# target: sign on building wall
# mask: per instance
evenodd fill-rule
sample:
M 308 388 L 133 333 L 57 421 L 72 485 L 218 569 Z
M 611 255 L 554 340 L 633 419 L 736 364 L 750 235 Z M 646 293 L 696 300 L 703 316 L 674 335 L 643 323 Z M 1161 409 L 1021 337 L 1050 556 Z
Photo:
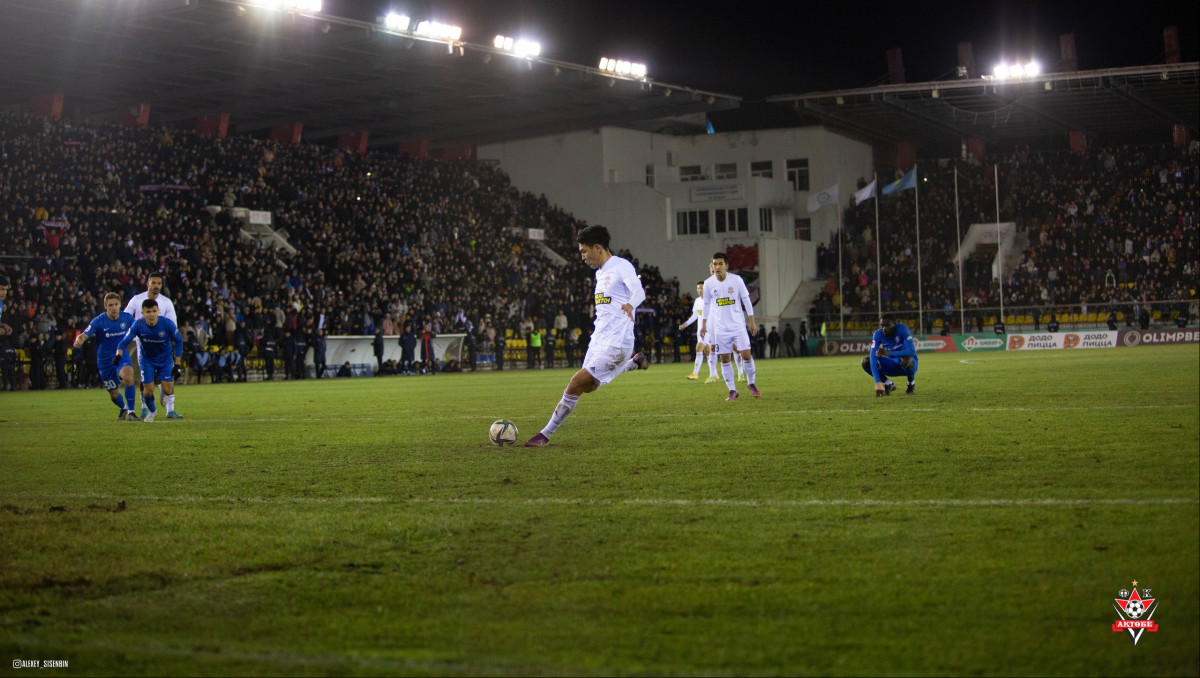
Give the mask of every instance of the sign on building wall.
M 743 184 L 736 182 L 721 183 L 716 181 L 699 186 L 689 187 L 689 198 L 693 203 L 700 202 L 711 202 L 744 200 L 744 193 Z

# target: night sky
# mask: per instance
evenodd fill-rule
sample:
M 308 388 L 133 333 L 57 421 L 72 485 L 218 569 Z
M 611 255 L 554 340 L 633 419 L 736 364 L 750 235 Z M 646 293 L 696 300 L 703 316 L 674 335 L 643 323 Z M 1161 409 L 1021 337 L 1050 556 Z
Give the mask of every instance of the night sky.
M 978 69 L 989 74 L 997 61 L 1037 58 L 1045 71 L 1058 70 L 1060 34 L 1074 33 L 1080 70 L 1159 64 L 1164 62 L 1163 28 L 1170 24 L 1178 27 L 1182 62 L 1196 61 L 1200 12 L 1197 3 L 1184 0 L 1116 3 L 1058 1 L 854 3 L 843 0 L 713 4 L 708 2 L 533 0 L 494 1 L 468 0 L 325 0 L 324 12 L 369 21 L 391 9 L 419 19 L 437 20 L 463 26 L 465 42 L 489 43 L 496 33 L 540 40 L 543 57 L 594 66 L 602 55 L 646 63 L 651 80 L 743 97 L 745 108 L 761 112 L 768 107 L 753 105 L 766 96 L 883 85 L 888 75 L 886 55 L 889 48 L 901 48 L 908 83 L 953 78 L 959 42 L 971 42 Z M 751 112 L 714 114 L 714 126 L 755 126 Z

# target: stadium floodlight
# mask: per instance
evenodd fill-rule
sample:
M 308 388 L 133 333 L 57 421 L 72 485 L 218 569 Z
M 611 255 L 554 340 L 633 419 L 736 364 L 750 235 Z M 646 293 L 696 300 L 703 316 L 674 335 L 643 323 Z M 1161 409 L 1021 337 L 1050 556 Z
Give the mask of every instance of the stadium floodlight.
M 1040 64 L 1035 61 L 1031 61 L 1025 64 L 1016 63 L 1012 64 L 1000 63 L 994 68 L 993 75 L 994 79 L 1005 79 L 1012 78 L 1016 79 L 1036 77 L 1040 72 Z
M 384 27 L 390 30 L 401 31 L 407 31 L 411 21 L 410 17 L 392 12 L 386 15 L 384 19 Z
M 319 13 L 322 8 L 322 0 L 252 0 L 252 4 L 271 10 L 277 10 L 282 9 L 290 11 L 295 11 L 313 13 Z
M 441 40 L 458 41 L 461 37 L 462 31 L 461 27 L 430 21 L 421 21 L 414 32 L 417 35 L 434 39 Z
M 599 69 L 605 71 L 619 75 L 628 76 L 640 79 L 646 79 L 647 68 L 644 64 L 621 60 L 602 57 L 599 63 Z
M 541 48 L 540 44 L 534 41 L 522 39 L 516 39 L 501 35 L 497 35 L 493 43 L 496 48 L 512 53 L 516 56 L 526 58 L 539 56 Z

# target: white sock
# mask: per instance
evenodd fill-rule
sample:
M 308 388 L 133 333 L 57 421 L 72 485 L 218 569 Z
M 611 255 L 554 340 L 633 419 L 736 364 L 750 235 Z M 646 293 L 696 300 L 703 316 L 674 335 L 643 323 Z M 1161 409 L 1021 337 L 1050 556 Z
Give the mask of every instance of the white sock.
M 563 395 L 555 409 L 547 425 L 542 429 L 541 433 L 547 437 L 551 436 L 561 425 L 574 409 L 578 402 L 580 396 L 573 396 L 564 391 Z
M 631 358 L 624 363 L 621 369 L 621 373 L 639 369 L 637 362 L 636 362 Z
M 736 391 L 734 370 L 733 365 L 729 362 L 722 362 L 721 365 L 724 381 L 730 391 Z
M 737 373 L 740 375 L 745 374 L 744 366 L 744 362 L 740 355 L 735 353 L 734 360 L 736 364 Z
M 718 361 L 716 352 L 714 351 L 710 353 L 708 357 L 709 377 L 716 377 L 718 373 L 717 363 Z
M 747 382 L 750 384 L 755 384 L 755 376 L 756 372 L 755 363 L 753 359 L 744 360 L 743 364 L 744 372 L 747 378 Z
M 172 393 L 172 395 L 165 395 L 161 398 L 167 412 L 174 412 L 174 405 L 175 397 Z
M 698 352 L 696 356 L 693 370 L 693 374 L 698 374 L 700 370 L 704 356 L 703 352 Z

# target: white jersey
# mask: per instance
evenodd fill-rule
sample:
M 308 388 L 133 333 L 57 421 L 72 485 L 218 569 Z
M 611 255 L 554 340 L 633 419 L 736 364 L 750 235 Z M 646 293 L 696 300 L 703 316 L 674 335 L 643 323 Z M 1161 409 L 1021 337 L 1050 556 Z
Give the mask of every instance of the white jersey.
M 135 322 L 143 317 L 142 310 L 142 302 L 148 298 L 148 292 L 144 291 L 131 298 L 123 311 L 133 316 Z M 164 295 L 160 293 L 155 300 L 158 304 L 160 317 L 165 317 L 169 319 L 177 326 L 178 324 L 175 308 L 172 301 Z M 140 352 L 141 346 L 140 338 L 134 338 L 135 344 Z
M 705 303 L 703 297 L 698 297 L 694 300 L 692 314 L 683 325 L 686 327 L 691 325 L 691 324 L 700 320 L 704 317 L 704 309 Z M 698 324 L 697 329 L 700 328 Z
M 705 303 L 704 316 L 707 322 L 706 328 L 709 332 L 719 329 L 728 329 L 745 328 L 747 315 L 753 317 L 754 313 L 748 290 L 742 278 L 738 274 L 727 273 L 724 281 L 718 280 L 715 274 L 705 281 L 703 294 Z
M 178 326 L 178 320 L 173 302 L 164 295 L 159 294 L 155 300 L 158 304 L 160 316 L 168 318 Z M 127 313 L 133 316 L 135 321 L 142 318 L 142 302 L 148 298 L 148 292 L 141 292 L 131 298 L 124 310 Z
M 589 345 L 598 344 L 615 347 L 632 346 L 634 341 L 634 323 L 621 308 L 624 304 L 630 304 L 636 309 L 645 299 L 645 293 L 634 267 L 628 260 L 614 255 L 595 272 L 596 281 L 594 298 L 595 310 L 594 330 Z

